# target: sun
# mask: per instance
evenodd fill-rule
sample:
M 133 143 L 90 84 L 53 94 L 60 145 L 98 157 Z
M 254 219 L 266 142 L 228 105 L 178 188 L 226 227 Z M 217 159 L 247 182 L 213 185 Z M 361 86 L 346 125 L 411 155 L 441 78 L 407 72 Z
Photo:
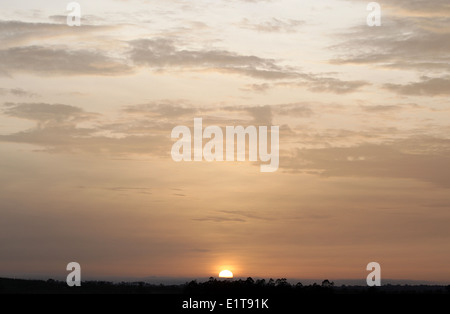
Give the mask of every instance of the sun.
M 231 271 L 227 270 L 223 270 L 219 273 L 219 277 L 222 278 L 233 278 L 233 273 Z

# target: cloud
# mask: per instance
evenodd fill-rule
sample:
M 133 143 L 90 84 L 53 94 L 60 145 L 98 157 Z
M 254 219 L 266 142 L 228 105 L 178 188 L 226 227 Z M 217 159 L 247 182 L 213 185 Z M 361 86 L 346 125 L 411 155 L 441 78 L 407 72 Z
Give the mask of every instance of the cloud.
M 266 32 L 273 33 L 271 32 L 280 33 L 293 33 L 298 31 L 299 27 L 305 24 L 305 22 L 300 20 L 290 19 L 284 21 L 276 18 L 271 19 L 263 22 L 253 23 L 246 18 L 245 17 L 239 25 L 240 27 L 260 32 Z
M 446 139 L 429 137 L 414 137 L 385 144 L 362 144 L 351 147 L 334 147 L 315 149 L 298 149 L 292 157 L 283 159 L 280 166 L 294 172 L 301 172 L 309 170 L 317 170 L 322 176 L 339 177 L 370 177 L 393 178 L 409 178 L 431 183 L 448 188 L 450 184 L 450 169 L 448 165 L 450 161 L 450 140 Z
M 132 192 L 142 194 L 152 194 L 150 191 L 152 190 L 148 188 L 138 187 L 109 187 L 104 189 L 115 192 L 126 193 Z
M 219 222 L 219 223 L 224 222 L 246 222 L 246 220 L 239 218 L 233 218 L 218 216 L 207 216 L 209 217 L 199 218 L 193 218 L 192 220 L 204 222 L 206 221 Z
M 159 102 L 153 102 L 145 104 L 136 105 L 128 106 L 124 109 L 124 112 L 135 114 L 145 114 L 147 115 L 163 117 L 167 119 L 178 118 L 186 115 L 193 116 L 198 110 L 197 108 L 179 105 L 183 101 L 164 100 Z
M 444 16 L 448 17 L 450 14 L 450 3 L 446 0 L 436 0 L 432 1 L 422 0 L 396 0 L 387 2 L 382 5 L 386 5 L 390 9 L 401 14 L 412 16 L 416 15 L 421 16 L 427 15 L 432 16 Z
M 137 67 L 150 67 L 157 71 L 168 69 L 182 71 L 214 71 L 220 73 L 242 75 L 258 79 L 269 80 L 293 80 L 296 84 L 290 86 L 305 87 L 314 92 L 328 92 L 340 94 L 353 92 L 368 83 L 360 81 L 343 81 L 339 79 L 310 73 L 304 73 L 295 68 L 279 65 L 277 60 L 259 57 L 254 55 L 245 55 L 222 49 L 189 49 L 179 41 L 164 38 L 146 39 L 138 39 L 126 42 L 129 49 L 125 55 L 121 50 L 115 51 L 113 56 L 109 51 L 98 46 L 81 49 L 72 45 L 80 40 L 84 42 L 96 41 L 95 33 L 106 31 L 111 32 L 113 26 L 103 26 L 85 25 L 74 29 L 63 24 L 41 23 L 29 23 L 17 21 L 0 21 L 0 38 L 4 44 L 0 52 L 0 75 L 7 76 L 16 73 L 32 73 L 40 75 L 127 75 L 133 73 Z M 289 31 L 302 23 L 296 20 L 281 21 L 276 18 L 260 26 L 268 31 Z M 248 84 L 249 89 L 261 92 L 271 87 L 265 83 Z M 68 38 L 64 46 L 54 44 L 51 40 L 62 36 L 77 36 L 74 40 Z M 123 41 L 117 41 L 117 45 L 123 47 Z M 36 38 L 40 39 L 37 44 Z
M 390 13 L 394 13 L 398 15 L 409 16 L 443 16 L 447 17 L 450 13 L 450 3 L 446 0 L 436 0 L 432 1 L 424 0 L 392 0 L 381 3 L 382 10 L 387 9 Z M 365 4 L 368 3 L 366 0 L 346 0 L 353 2 L 361 2 Z
M 192 220 L 200 221 L 204 221 L 221 222 L 246 222 L 246 220 L 241 218 L 233 218 L 218 216 L 207 216 L 209 217 L 199 218 L 193 218 Z
M 301 74 L 288 70 L 275 70 L 257 69 L 250 66 L 244 66 L 242 67 L 228 67 L 214 68 L 210 68 L 210 70 L 214 70 L 221 73 L 227 73 L 243 75 L 259 79 L 269 80 L 292 79 L 302 77 L 307 79 L 308 75 Z
M 351 93 L 357 91 L 364 86 L 371 85 L 368 82 L 359 80 L 357 81 L 343 81 L 335 78 L 325 77 L 320 77 L 310 76 L 308 79 L 300 81 L 291 81 L 279 82 L 274 85 L 280 86 L 295 87 L 305 87 L 309 90 L 315 92 L 329 92 L 338 94 L 342 94 Z
M 162 131 L 153 124 L 142 134 L 135 135 L 131 132 L 127 133 L 123 129 L 122 137 L 101 135 L 98 133 L 106 130 L 101 122 L 94 119 L 99 117 L 99 114 L 86 112 L 80 108 L 68 105 L 40 103 L 24 103 L 20 104 L 6 103 L 3 111 L 4 115 L 36 121 L 36 126 L 27 130 L 5 135 L 0 135 L 0 141 L 7 142 L 24 143 L 38 145 L 50 152 L 77 152 L 123 154 L 135 153 L 142 154 L 167 155 L 170 151 L 171 142 L 169 137 L 170 133 L 166 130 Z M 80 123 L 88 120 L 92 123 L 99 122 L 97 126 L 89 128 L 79 126 Z M 134 120 L 130 118 L 126 123 L 131 125 Z M 112 131 L 108 127 L 106 131 Z
M 220 223 L 227 222 L 248 222 L 252 220 L 272 221 L 277 220 L 272 215 L 268 216 L 263 215 L 251 211 L 235 210 L 220 210 L 217 215 L 210 215 L 205 217 L 195 218 L 191 220 L 206 222 L 216 222 Z
M 248 115 L 252 120 L 248 122 L 257 125 L 265 125 L 267 126 L 272 125 L 272 121 L 275 116 L 284 116 L 299 117 L 303 118 L 312 116 L 314 113 L 311 108 L 307 105 L 302 103 L 291 103 L 289 104 L 266 105 L 252 106 L 231 106 L 223 107 L 222 109 L 229 112 L 240 113 L 239 116 L 242 120 L 244 116 L 242 114 Z
M 272 110 L 271 106 L 266 105 L 264 106 L 247 107 L 245 110 L 253 117 L 253 122 L 258 125 L 271 125 L 272 123 L 272 119 L 273 115 L 272 114 Z
M 357 81 L 344 81 L 334 78 L 315 78 L 305 84 L 311 91 L 318 92 L 330 92 L 338 94 L 344 94 L 354 92 L 362 87 L 370 84 L 367 82 L 359 80 Z
M 222 109 L 229 112 L 242 113 L 249 115 L 252 119 L 251 123 L 258 125 L 271 125 L 272 117 L 273 117 L 272 112 L 272 106 L 265 105 L 263 106 L 231 106 L 223 107 Z
M 294 103 L 290 104 L 284 104 L 274 107 L 274 112 L 279 115 L 282 115 L 296 117 L 309 117 L 313 115 L 314 113 L 308 105 L 300 103 Z
M 106 21 L 105 20 L 105 19 L 97 15 L 87 15 L 83 14 L 80 19 L 80 24 L 82 24 L 76 28 L 86 27 L 87 25 L 87 29 L 95 29 L 99 30 L 116 27 L 118 26 L 106 25 L 94 25 L 97 23 Z M 66 21 L 67 23 L 67 15 L 52 15 L 48 17 L 51 21 L 67 26 Z
M 61 23 L 31 23 L 20 21 L 0 21 L 0 39 L 3 48 L 8 47 L 22 45 L 27 45 L 29 42 L 37 40 L 42 41 L 47 39 L 65 37 L 78 37 L 78 38 L 99 32 L 108 31 L 118 27 L 117 25 L 105 26 L 101 26 L 85 25 L 84 23 L 79 27 L 68 27 L 66 24 L 66 16 L 59 16 L 57 21 Z M 49 17 L 53 20 L 58 17 Z
M 330 48 L 337 51 L 341 54 L 330 61 L 334 64 L 367 64 L 390 68 L 427 71 L 450 71 L 450 56 L 448 52 L 450 48 L 450 34 L 448 30 L 449 18 L 441 19 L 435 19 L 420 17 L 414 18 L 399 16 L 390 16 L 381 27 L 374 27 L 369 30 L 367 26 L 357 26 L 342 34 L 338 34 L 344 41 Z
M 147 154 L 166 157 L 170 155 L 170 150 L 171 142 L 168 136 L 157 133 L 153 135 L 129 135 L 121 138 L 98 135 L 94 134 L 98 129 L 93 129 L 70 126 L 50 126 L 43 128 L 35 128 L 7 135 L 0 135 L 0 141 L 7 142 L 24 143 L 41 146 L 42 150 L 48 152 L 61 152 L 102 154 L 111 155 L 138 154 Z
M 263 83 L 261 84 L 247 84 L 242 90 L 246 91 L 250 91 L 260 93 L 266 92 L 267 90 L 271 88 L 271 85 L 267 83 Z
M 295 81 L 284 83 L 293 86 L 305 86 L 315 92 L 329 92 L 341 94 L 353 92 L 357 90 L 368 83 L 363 81 L 343 81 L 337 78 L 325 77 L 316 74 L 304 73 L 300 72 L 295 69 L 279 66 L 274 59 L 266 59 L 251 55 L 241 55 L 237 53 L 224 50 L 189 50 L 177 47 L 176 42 L 166 39 L 158 38 L 160 39 L 141 39 L 130 42 L 131 47 L 130 56 L 131 60 L 138 66 L 148 66 L 160 70 L 167 68 L 210 70 L 222 73 L 238 74 L 260 79 L 273 80 L 290 79 Z M 262 84 L 256 85 L 250 85 L 250 88 L 256 88 L 265 89 L 270 86 Z
M 378 112 L 388 112 L 400 110 L 402 109 L 402 106 L 396 105 L 373 105 L 369 106 L 361 106 L 362 110 L 366 111 L 367 112 L 377 113 Z
M 247 73 L 249 76 L 254 70 L 254 76 L 271 76 L 275 77 L 280 76 L 285 77 L 294 74 L 283 72 L 281 68 L 275 64 L 274 60 L 260 58 L 255 56 L 247 56 L 223 50 L 189 50 L 177 48 L 174 41 L 161 38 L 156 39 L 142 39 L 129 42 L 132 48 L 130 52 L 130 57 L 136 65 L 144 65 L 158 68 L 171 67 L 193 67 L 211 69 L 217 69 L 225 71 Z
M 61 122 L 67 120 L 79 121 L 92 118 L 93 114 L 84 112 L 83 110 L 77 107 L 67 105 L 59 104 L 35 103 L 6 103 L 4 107 L 3 113 L 9 116 L 26 119 L 42 122 L 51 121 Z
M 30 120 L 37 122 L 35 126 L 19 132 L 0 136 L 0 141 L 38 145 L 48 152 L 77 152 L 119 154 L 148 154 L 169 157 L 171 144 L 170 133 L 175 125 L 192 125 L 194 116 L 200 116 L 210 125 L 217 125 L 221 126 L 237 124 L 248 125 L 272 125 L 272 120 L 274 116 L 308 117 L 313 114 L 312 110 L 304 104 L 257 105 L 251 106 L 202 107 L 191 105 L 187 106 L 183 100 L 162 100 L 144 104 L 125 106 L 119 119 L 110 121 L 104 120 L 100 114 L 85 111 L 78 107 L 62 104 L 34 103 L 6 103 L 3 108 L 2 113 L 6 116 Z M 292 131 L 285 125 L 282 129 L 282 135 Z M 224 111 L 229 115 L 224 118 Z
M 16 47 L 0 50 L 0 73 L 21 72 L 36 73 L 42 75 L 114 75 L 127 74 L 131 73 L 131 67 L 127 65 L 122 61 L 115 58 L 109 57 L 97 51 L 85 50 L 75 50 L 37 46 L 27 46 L 25 47 Z
M 18 97 L 37 97 L 38 95 L 32 92 L 30 92 L 20 88 L 0 88 L 0 95 L 7 95 L 7 94 Z
M 423 77 L 421 81 L 417 82 L 413 82 L 406 84 L 396 84 L 390 83 L 384 85 L 384 88 L 405 95 L 409 95 L 432 96 L 443 96 L 450 95 L 450 77 L 435 78 Z
M 17 72 L 26 73 L 33 73 L 41 75 L 111 75 L 128 74 L 132 72 L 132 68 L 126 64 L 125 60 L 110 56 L 99 47 L 96 35 L 101 32 L 110 32 L 119 26 L 115 25 L 106 25 L 102 26 L 84 25 L 77 27 L 69 27 L 65 24 L 47 23 L 31 23 L 19 21 L 0 21 L 0 40 L 2 44 L 0 51 L 0 75 L 9 75 Z M 75 45 L 79 46 L 79 42 L 88 43 L 96 40 L 96 45 L 90 48 L 78 49 Z
M 257 214 L 253 212 L 248 211 L 232 210 L 223 210 L 219 212 L 221 212 L 226 214 L 240 216 L 251 219 L 262 220 L 274 220 L 277 218 L 269 217 L 271 218 L 262 216 L 264 215 Z

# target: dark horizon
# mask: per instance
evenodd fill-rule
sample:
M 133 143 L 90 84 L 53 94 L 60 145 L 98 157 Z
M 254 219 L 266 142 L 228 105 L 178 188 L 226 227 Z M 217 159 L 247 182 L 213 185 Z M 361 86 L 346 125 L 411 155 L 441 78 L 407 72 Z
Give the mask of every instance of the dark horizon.
M 219 280 L 232 281 L 245 280 L 250 277 L 255 280 L 266 279 L 264 280 L 284 278 L 291 284 L 296 284 L 299 282 L 305 285 L 319 284 L 324 280 L 328 280 L 338 286 L 344 285 L 367 286 L 366 278 L 353 279 L 351 278 L 334 278 L 330 277 L 324 278 L 300 278 L 278 277 L 243 276 L 236 276 L 230 279 L 226 279 L 215 276 L 196 277 L 158 276 L 146 276 L 142 277 L 120 276 L 84 276 L 82 282 L 95 281 L 105 281 L 115 283 L 126 282 L 130 283 L 137 282 L 143 282 L 151 284 L 162 284 L 166 285 L 175 284 L 179 285 L 193 280 L 200 281 L 206 281 L 212 278 Z M 381 285 L 425 285 L 436 286 L 434 285 L 445 286 L 450 285 L 450 282 L 444 281 L 434 281 L 407 279 L 397 279 L 383 278 L 381 281 Z M 67 277 L 63 276 L 32 275 L 28 276 L 9 276 L 0 274 L 0 278 L 26 280 L 50 280 L 65 281 Z
M 250 278 L 230 280 L 224 279 L 211 278 L 203 281 L 193 280 L 178 284 L 154 284 L 141 281 L 129 282 L 87 281 L 79 286 L 69 287 L 65 281 L 50 280 L 29 280 L 0 278 L 0 293 L 13 294 L 87 294 L 149 294 L 182 295 L 192 298 L 205 297 L 214 295 L 218 298 L 242 296 L 277 296 L 290 301 L 294 300 L 296 296 L 306 295 L 361 294 L 450 294 L 450 285 L 412 285 L 388 284 L 379 286 L 355 285 L 338 285 L 334 282 L 326 279 L 318 283 L 306 284 L 300 282 L 291 283 L 285 278 L 280 278 L 267 280 Z

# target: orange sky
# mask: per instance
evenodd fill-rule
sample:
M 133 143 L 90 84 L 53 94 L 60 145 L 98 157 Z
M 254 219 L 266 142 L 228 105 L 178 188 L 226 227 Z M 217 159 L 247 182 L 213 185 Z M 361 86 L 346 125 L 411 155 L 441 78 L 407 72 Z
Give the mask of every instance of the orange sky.
M 230 269 L 237 276 L 303 278 L 366 278 L 366 265 L 373 260 L 381 264 L 383 278 L 423 280 L 449 282 L 450 162 L 449 118 L 450 70 L 449 1 L 382 1 L 382 26 L 366 26 L 366 1 L 219 1 L 213 5 L 208 1 L 78 1 L 82 9 L 82 27 L 67 27 L 65 5 L 51 0 L 36 2 L 6 0 L 0 4 L 0 197 L 0 276 L 64 276 L 67 262 L 79 261 L 84 276 L 136 277 L 157 276 L 200 277 L 217 276 L 221 269 Z M 280 163 L 277 172 L 261 173 L 258 162 L 174 162 L 171 157 L 171 130 L 178 125 L 193 127 L 194 118 L 203 118 L 203 125 L 280 126 Z

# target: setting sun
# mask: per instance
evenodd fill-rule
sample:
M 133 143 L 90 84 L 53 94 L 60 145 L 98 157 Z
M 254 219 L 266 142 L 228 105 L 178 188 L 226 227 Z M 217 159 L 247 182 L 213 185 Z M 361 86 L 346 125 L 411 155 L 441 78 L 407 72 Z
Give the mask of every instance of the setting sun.
M 219 273 L 219 277 L 222 278 L 233 278 L 233 273 L 231 271 L 227 270 L 223 270 Z

